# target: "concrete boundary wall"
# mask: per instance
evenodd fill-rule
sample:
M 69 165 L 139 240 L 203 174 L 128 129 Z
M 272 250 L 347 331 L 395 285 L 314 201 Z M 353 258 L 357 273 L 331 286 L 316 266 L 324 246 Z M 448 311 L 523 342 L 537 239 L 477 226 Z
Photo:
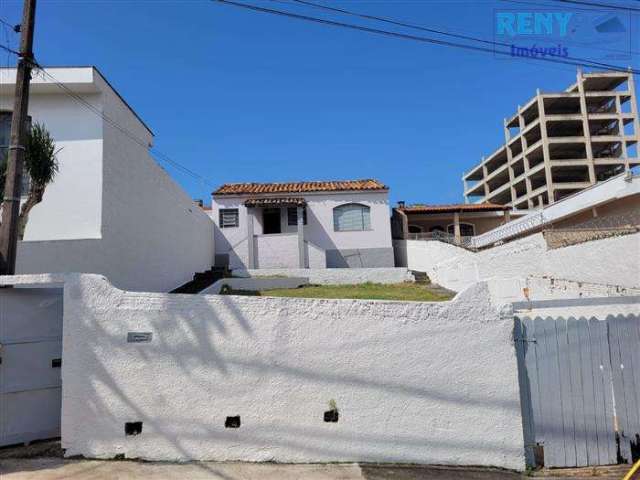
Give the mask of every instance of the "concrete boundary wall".
M 473 286 L 449 302 L 405 302 L 278 298 L 208 295 L 173 295 L 129 292 L 115 289 L 103 276 L 73 275 L 66 278 L 64 298 L 62 444 L 67 456 L 143 458 L 150 460 L 190 460 L 306 462 L 396 462 L 493 466 L 523 470 L 524 450 L 515 351 L 512 339 L 513 317 L 499 315 L 485 283 Z M 126 422 L 143 422 L 138 435 L 125 435 Z M 337 422 L 325 422 L 324 415 L 334 405 L 338 410 Z M 224 428 L 228 417 L 240 416 L 240 428 Z M 130 343 L 127 339 L 142 332 L 149 341 Z
M 561 280 L 630 288 L 640 288 L 640 233 L 592 241 L 557 249 L 549 249 L 542 233 L 537 234 L 479 252 L 471 252 L 455 246 L 435 241 L 397 241 L 396 246 L 400 251 L 398 257 L 406 259 L 408 268 L 426 272 L 433 282 L 456 291 L 463 290 L 476 282 L 496 278 L 509 278 L 546 277 Z
M 198 294 L 205 295 L 219 294 L 223 286 L 227 285 L 233 290 L 256 291 L 275 289 L 294 289 L 304 285 L 310 284 L 307 278 L 286 277 L 288 278 L 224 278 L 217 281 L 212 285 Z
M 320 284 L 325 285 L 334 284 L 360 284 L 369 282 L 386 284 L 401 283 L 407 281 L 414 281 L 413 275 L 409 272 L 407 268 L 328 268 L 324 269 L 263 269 L 241 270 L 233 270 L 233 275 L 237 277 L 256 277 L 254 278 L 273 276 L 300 277 L 307 278 L 311 284 Z

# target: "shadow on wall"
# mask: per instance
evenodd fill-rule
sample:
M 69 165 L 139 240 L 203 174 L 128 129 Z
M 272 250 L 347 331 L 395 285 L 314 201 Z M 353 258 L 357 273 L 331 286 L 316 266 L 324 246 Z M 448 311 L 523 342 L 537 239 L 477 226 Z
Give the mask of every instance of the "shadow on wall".
M 477 464 L 524 468 L 516 460 L 524 455 L 520 432 L 514 432 L 510 423 L 521 416 L 516 384 L 504 383 L 505 366 L 471 363 L 468 372 L 460 372 L 458 362 L 449 369 L 436 338 L 461 335 L 468 339 L 466 349 L 474 352 L 487 348 L 478 330 L 472 325 L 464 335 L 454 322 L 433 322 L 426 330 L 412 315 L 398 322 L 406 328 L 388 329 L 375 327 L 363 330 L 360 322 L 346 323 L 345 319 L 367 316 L 371 302 L 297 300 L 225 296 L 184 297 L 123 292 L 102 285 L 97 292 L 94 277 L 88 284 L 72 283 L 65 288 L 65 360 L 63 364 L 63 445 L 69 455 L 112 457 L 119 455 L 163 460 L 196 459 L 267 461 L 394 461 Z M 151 343 L 126 343 L 127 331 L 153 331 Z M 396 305 L 389 305 L 384 317 L 376 318 L 387 325 L 404 317 Z M 332 318 L 319 308 L 328 303 L 342 304 L 346 317 Z M 323 423 L 323 414 L 333 400 L 340 412 L 339 423 Z M 424 304 L 423 322 L 445 311 L 446 305 Z M 140 435 L 125 436 L 125 422 L 142 422 Z M 241 416 L 239 429 L 227 429 L 224 425 L 227 416 Z M 412 352 L 431 347 L 433 355 L 413 357 Z M 310 336 L 327 339 L 316 344 L 302 340 Z M 513 382 L 517 382 L 514 355 Z M 473 431 L 476 422 L 483 431 Z M 307 333 L 306 323 L 315 327 Z

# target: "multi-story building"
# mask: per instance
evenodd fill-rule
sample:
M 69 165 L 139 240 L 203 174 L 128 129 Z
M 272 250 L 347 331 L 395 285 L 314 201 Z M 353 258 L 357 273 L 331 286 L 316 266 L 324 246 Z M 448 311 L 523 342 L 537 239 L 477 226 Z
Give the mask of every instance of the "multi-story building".
M 578 69 L 577 81 L 563 92 L 545 93 L 539 91 L 510 118 L 504 120 L 505 144 L 463 175 L 465 202 L 490 202 L 507 206 L 515 209 L 525 209 L 553 203 L 564 197 L 640 164 L 637 149 L 640 132 L 633 74 L 623 72 L 600 72 L 584 73 Z

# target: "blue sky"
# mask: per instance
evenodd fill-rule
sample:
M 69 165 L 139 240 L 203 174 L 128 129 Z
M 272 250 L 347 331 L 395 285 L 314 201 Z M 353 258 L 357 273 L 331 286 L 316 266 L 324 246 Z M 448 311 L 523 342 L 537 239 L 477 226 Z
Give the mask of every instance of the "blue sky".
M 576 67 L 471 52 L 379 36 L 252 12 L 208 1 L 160 1 L 38 0 L 35 57 L 44 65 L 95 65 L 156 133 L 155 144 L 160 150 L 208 180 L 197 180 L 166 166 L 167 171 L 195 198 L 208 198 L 213 187 L 226 182 L 377 178 L 391 187 L 391 201 L 404 200 L 410 203 L 446 203 L 462 201 L 461 174 L 503 143 L 502 120 L 535 94 L 536 87 L 548 91 L 564 88 L 575 80 Z M 316 2 L 493 40 L 497 11 L 529 12 L 540 11 L 581 13 L 590 10 L 546 0 L 537 2 L 473 1 L 318 1 Z M 618 10 L 627 33 L 613 37 L 555 39 L 570 49 L 570 55 L 639 68 L 638 52 L 638 17 Z M 252 0 L 253 4 L 386 29 L 399 28 L 326 13 L 282 1 Z M 0 18 L 13 23 L 19 22 L 22 1 L 0 0 Z M 17 37 L 0 28 L 0 43 L 17 46 Z M 619 0 L 614 4 L 640 7 L 637 2 Z M 14 61 L 0 52 L 3 66 Z M 589 12 L 590 19 L 608 12 Z

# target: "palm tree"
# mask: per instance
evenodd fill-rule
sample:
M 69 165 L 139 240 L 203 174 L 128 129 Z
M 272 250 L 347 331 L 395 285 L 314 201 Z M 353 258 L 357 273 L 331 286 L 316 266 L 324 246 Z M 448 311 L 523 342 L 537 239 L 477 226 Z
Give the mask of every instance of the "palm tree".
M 22 240 L 29 214 L 33 207 L 42 201 L 45 190 L 48 184 L 52 182 L 59 168 L 56 156 L 59 151 L 55 147 L 55 142 L 43 124 L 35 123 L 28 133 L 23 174 L 28 181 L 23 181 L 23 188 L 27 185 L 28 193 L 26 201 L 22 204 L 18 221 L 18 238 Z M 0 195 L 3 195 L 6 173 L 6 157 L 0 164 Z

